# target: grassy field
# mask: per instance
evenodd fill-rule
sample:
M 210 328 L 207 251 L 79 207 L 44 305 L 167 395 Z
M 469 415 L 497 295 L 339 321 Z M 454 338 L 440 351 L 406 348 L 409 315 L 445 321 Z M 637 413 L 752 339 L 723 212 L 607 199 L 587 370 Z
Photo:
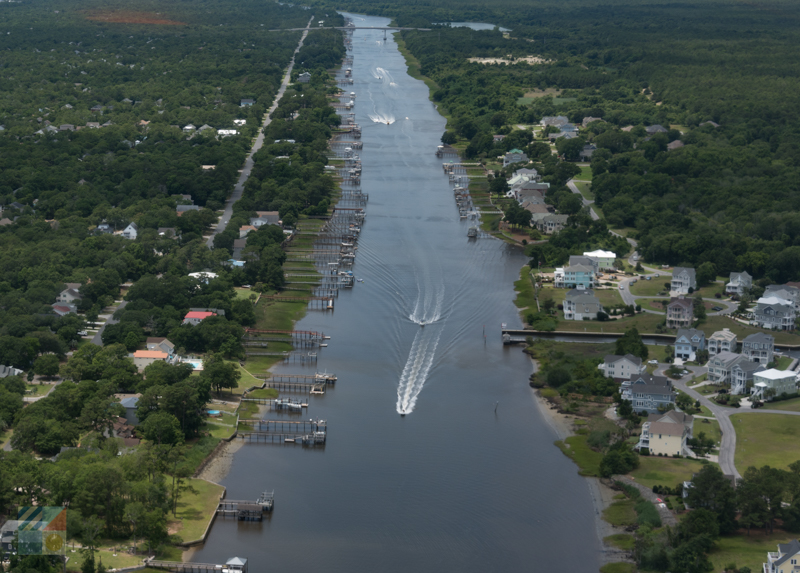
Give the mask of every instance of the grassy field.
M 170 522 L 170 526 L 175 527 L 175 531 L 185 542 L 200 540 L 217 507 L 220 496 L 224 490 L 222 486 L 198 479 L 187 480 L 194 490 L 185 492 L 178 501 L 177 514 L 177 519 Z
M 127 567 L 132 567 L 141 564 L 145 556 L 143 555 L 132 555 L 126 552 L 125 553 L 120 545 L 119 550 L 116 554 L 114 548 L 106 549 L 101 549 L 95 554 L 95 559 L 98 564 L 101 562 L 108 569 L 115 569 Z M 70 564 L 74 558 L 79 562 L 84 558 L 80 557 L 71 556 Z M 137 547 L 146 548 L 146 543 L 139 544 L 137 540 Z M 74 555 L 80 555 L 78 552 Z
M 248 288 L 235 288 L 235 291 L 237 299 L 244 299 L 249 300 L 251 295 L 255 294 L 256 296 L 259 294 Z
M 782 331 L 769 331 L 745 325 L 725 316 L 710 316 L 700 324 L 699 329 L 705 333 L 707 338 L 715 332 L 724 328 L 728 328 L 735 333 L 740 341 L 750 334 L 767 332 L 774 337 L 776 343 L 793 344 L 800 344 L 800 335 Z
M 640 456 L 640 467 L 628 474 L 642 485 L 650 489 L 654 485 L 662 485 L 673 487 L 682 482 L 691 479 L 692 474 L 698 472 L 702 467 L 702 462 L 685 458 L 672 458 L 653 456 Z
M 775 361 L 775 368 L 779 370 L 787 370 L 793 360 L 790 356 L 780 356 Z
M 767 465 L 777 468 L 787 469 L 789 464 L 800 459 L 800 417 L 796 416 L 776 414 L 735 414 L 730 416 L 737 436 L 736 444 L 735 461 L 738 470 L 742 474 L 745 469 L 751 466 L 761 467 Z
M 640 333 L 654 333 L 656 326 L 664 320 L 663 316 L 649 313 L 643 313 L 632 317 L 627 317 L 616 320 L 612 320 L 603 322 L 593 321 L 561 321 L 555 329 L 558 331 L 617 332 L 621 333 L 634 326 L 638 329 Z
M 555 442 L 562 452 L 574 461 L 579 467 L 579 474 L 583 476 L 588 476 L 599 477 L 599 466 L 603 456 L 601 453 L 594 451 L 588 446 L 585 435 L 577 435 L 569 437 L 565 440 Z
M 592 171 L 590 166 L 586 165 L 580 165 L 581 173 L 573 178 L 584 181 L 592 181 Z
M 633 550 L 635 542 L 634 536 L 629 534 L 616 534 L 609 536 L 605 537 L 604 540 L 608 544 L 623 550 L 629 551 Z
M 604 307 L 609 307 L 623 304 L 623 301 L 618 289 L 595 289 L 594 293 L 597 299 L 602 303 Z
M 531 309 L 536 313 L 537 307 L 534 295 L 534 290 L 530 274 L 530 268 L 526 264 L 520 271 L 520 279 L 514 283 L 515 290 L 518 294 L 514 302 L 521 312 L 525 309 Z
M 776 530 L 774 534 L 767 534 L 760 530 L 751 530 L 750 536 L 746 536 L 746 531 L 740 530 L 736 536 L 723 537 L 717 540 L 715 549 L 710 552 L 709 557 L 714 567 L 714 571 L 722 571 L 725 566 L 734 562 L 738 568 L 749 567 L 753 573 L 762 571 L 762 564 L 766 559 L 766 552 L 775 552 L 777 543 L 786 543 L 797 536 Z
M 306 314 L 307 304 L 303 302 L 275 302 L 262 299 L 256 307 L 255 311 L 256 319 L 256 328 L 270 330 L 291 330 L 295 321 L 299 320 Z
M 536 341 L 535 345 L 532 347 L 535 353 L 543 354 L 551 351 L 562 352 L 569 355 L 576 355 L 582 358 L 602 358 L 606 355 L 615 353 L 615 343 L 604 343 L 600 344 L 575 342 L 561 342 L 550 340 L 541 339 Z
M 647 298 L 645 299 L 636 299 L 636 303 L 642 306 L 643 309 L 653 310 L 654 311 L 664 313 L 666 312 L 666 305 L 670 304 L 668 298 L 663 299 Z
M 646 345 L 648 349 L 648 360 L 655 359 L 662 363 L 667 362 L 668 355 L 667 354 L 667 346 L 659 345 Z M 668 358 L 672 358 L 672 354 L 670 353 Z
M 591 190 L 591 183 L 582 182 L 578 181 L 573 182 L 583 197 L 588 200 L 593 201 L 594 199 L 594 195 Z
M 636 296 L 644 296 L 653 297 L 665 292 L 664 284 L 669 281 L 670 277 L 665 277 L 655 277 L 649 281 L 645 280 L 639 280 L 634 284 L 630 285 L 630 293 Z
M 626 499 L 624 500 L 616 501 L 603 511 L 603 519 L 613 525 L 620 527 L 624 527 L 636 524 L 637 517 L 634 508 L 637 501 Z
M 706 433 L 706 437 L 712 439 L 717 444 L 719 444 L 722 436 L 718 421 L 714 420 L 700 419 L 695 419 L 693 423 L 693 436 L 697 437 L 702 432 Z
M 634 573 L 637 571 L 636 567 L 633 563 L 623 562 L 616 562 L 614 563 L 607 563 L 600 567 L 600 573 Z
M 767 406 L 769 409 L 773 409 L 791 411 L 800 411 L 800 398 L 793 398 L 788 400 L 777 402 L 771 403 Z M 0 442 L 2 441 L 2 437 L 0 437 Z

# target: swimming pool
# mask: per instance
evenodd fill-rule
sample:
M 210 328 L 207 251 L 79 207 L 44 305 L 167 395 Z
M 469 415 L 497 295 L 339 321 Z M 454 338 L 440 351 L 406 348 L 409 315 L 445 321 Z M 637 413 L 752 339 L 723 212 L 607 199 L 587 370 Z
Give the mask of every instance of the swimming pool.
M 181 362 L 186 363 L 192 365 L 194 371 L 199 371 L 203 370 L 203 361 L 199 359 L 185 359 Z

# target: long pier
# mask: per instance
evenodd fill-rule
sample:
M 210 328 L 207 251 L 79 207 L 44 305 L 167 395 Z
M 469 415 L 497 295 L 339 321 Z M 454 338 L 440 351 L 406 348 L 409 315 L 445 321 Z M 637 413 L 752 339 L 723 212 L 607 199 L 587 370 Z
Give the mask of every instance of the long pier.
M 234 516 L 241 521 L 261 521 L 263 518 L 263 513 L 271 512 L 274 507 L 274 491 L 270 492 L 264 491 L 256 501 L 248 500 L 220 500 L 216 513 L 225 516 Z
M 327 433 L 327 423 L 323 420 L 310 420 L 306 421 L 280 420 L 240 419 L 238 424 L 251 426 L 255 429 L 250 432 L 238 432 L 237 437 L 251 441 L 295 443 L 306 445 L 325 445 Z

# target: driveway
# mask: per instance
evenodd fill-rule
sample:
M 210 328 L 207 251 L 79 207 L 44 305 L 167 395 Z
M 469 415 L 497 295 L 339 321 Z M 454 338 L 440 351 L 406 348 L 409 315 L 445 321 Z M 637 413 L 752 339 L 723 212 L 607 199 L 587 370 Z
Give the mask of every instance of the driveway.
M 594 202 L 593 200 L 589 200 L 583 197 L 573 180 L 568 180 L 567 185 L 572 192 L 579 195 L 583 201 L 583 205 L 589 207 L 590 217 L 591 215 L 592 220 L 599 220 L 599 216 L 597 214 L 591 206 Z
M 642 280 L 642 277 L 634 277 L 623 279 L 620 283 L 624 288 L 620 291 L 624 304 L 629 305 L 635 305 L 637 299 L 657 299 L 670 300 L 670 296 L 633 295 L 630 291 L 631 282 L 634 280 Z M 722 306 L 724 310 L 713 312 L 708 312 L 707 316 L 729 315 L 738 309 L 738 303 L 712 298 L 703 298 L 704 301 L 711 302 L 718 306 Z M 643 312 L 664 315 L 665 313 L 643 308 Z M 654 280 L 660 280 L 660 277 L 654 277 Z M 656 271 L 660 274 L 664 271 Z M 671 276 L 665 274 L 664 276 Z
M 107 325 L 117 324 L 119 321 L 113 318 L 113 315 L 117 310 L 122 309 L 128 304 L 128 301 L 122 301 L 117 308 L 113 311 L 111 315 L 94 336 L 91 341 L 91 343 L 99 346 L 103 346 L 102 339 L 102 334 L 105 329 Z
M 225 230 L 232 216 L 233 205 L 242 197 L 244 186 L 251 173 L 254 164 L 253 157 L 264 144 L 264 130 L 272 121 L 270 116 L 276 109 L 288 86 L 295 61 L 295 55 L 299 52 L 308 33 L 313 16 L 302 35 L 299 43 L 290 62 L 280 87 L 268 112 L 254 144 L 246 159 L 243 169 L 231 195 L 227 201 L 222 215 L 207 241 L 207 247 L 213 248 L 214 237 Z

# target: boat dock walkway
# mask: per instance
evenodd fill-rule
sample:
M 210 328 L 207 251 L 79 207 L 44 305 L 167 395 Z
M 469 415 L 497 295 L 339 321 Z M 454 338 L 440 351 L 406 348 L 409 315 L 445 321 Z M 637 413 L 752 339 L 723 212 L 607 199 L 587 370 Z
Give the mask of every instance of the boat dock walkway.
M 225 516 L 234 516 L 241 521 L 262 521 L 264 513 L 271 512 L 274 507 L 274 491 L 264 491 L 256 501 L 248 500 L 220 500 L 216 513 Z
M 308 445 L 325 445 L 327 433 L 327 423 L 323 420 L 305 420 L 301 421 L 283 420 L 239 419 L 239 425 L 253 426 L 253 431 L 239 431 L 237 437 L 251 441 L 278 442 Z

